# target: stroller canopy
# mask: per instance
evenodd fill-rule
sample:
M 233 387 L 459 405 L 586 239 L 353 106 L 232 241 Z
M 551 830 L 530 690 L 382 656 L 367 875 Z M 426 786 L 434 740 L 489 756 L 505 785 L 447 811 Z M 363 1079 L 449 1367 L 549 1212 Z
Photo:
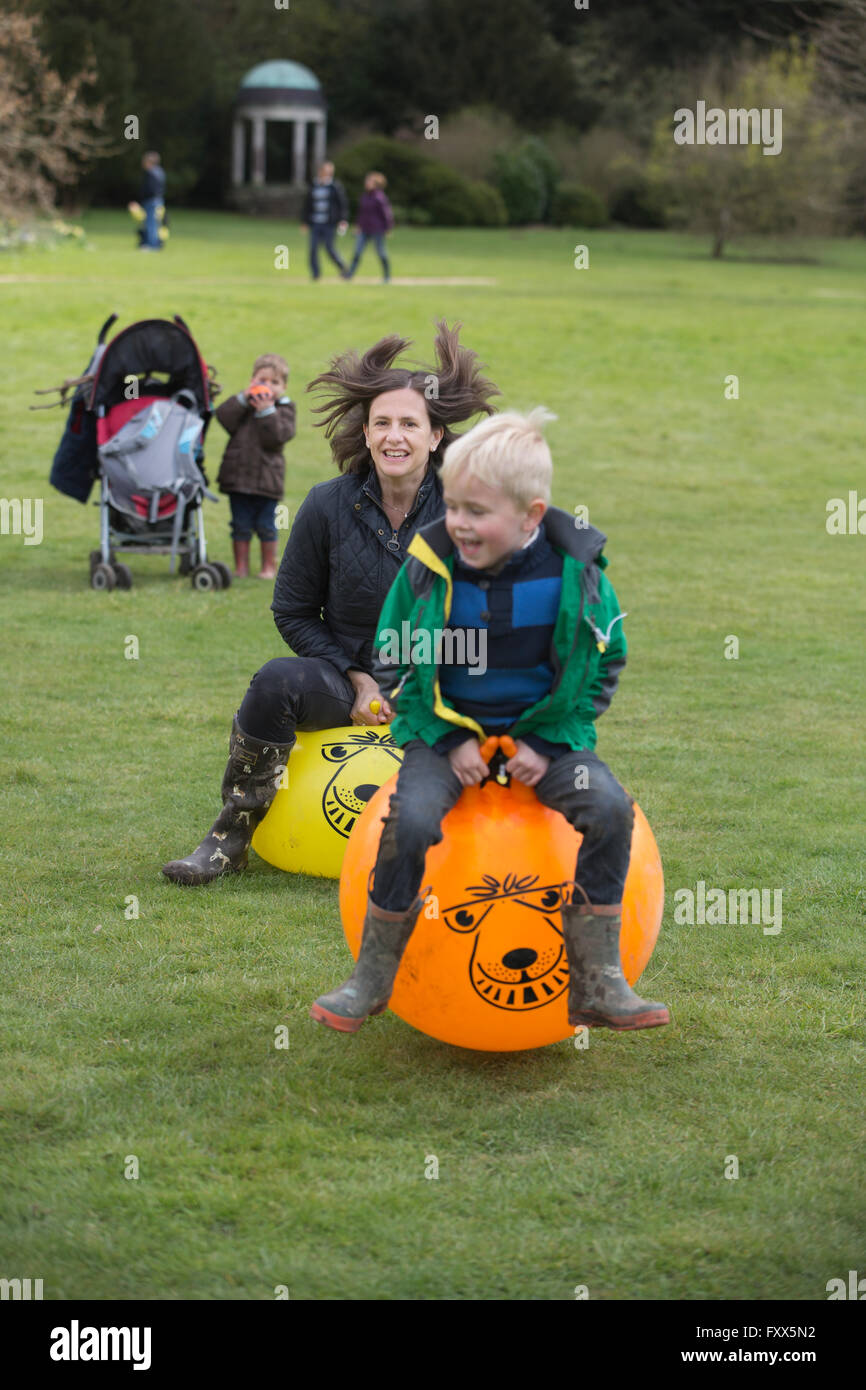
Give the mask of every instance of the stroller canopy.
M 207 412 L 211 406 L 207 368 L 190 333 L 182 322 L 154 319 L 135 323 L 118 333 L 107 347 L 98 368 L 89 404 L 91 410 L 101 414 L 125 398 L 129 375 L 140 379 L 139 392 L 142 397 L 159 396 L 171 397 L 183 389 L 191 392 L 200 411 Z

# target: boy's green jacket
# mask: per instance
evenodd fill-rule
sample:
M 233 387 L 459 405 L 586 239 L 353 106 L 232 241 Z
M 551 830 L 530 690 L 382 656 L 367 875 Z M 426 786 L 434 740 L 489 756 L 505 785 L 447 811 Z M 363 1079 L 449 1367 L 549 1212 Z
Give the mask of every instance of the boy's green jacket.
M 532 732 L 549 741 L 567 744 L 573 749 L 595 748 L 595 720 L 608 707 L 626 658 L 626 644 L 617 596 L 603 571 L 607 563 L 602 551 L 606 537 L 591 525 L 576 525 L 573 516 L 551 506 L 541 520 L 548 540 L 563 557 L 561 596 L 550 655 L 555 680 L 548 695 L 525 710 L 507 731 L 514 737 Z M 454 548 L 442 519 L 419 529 L 408 547 L 409 556 L 388 593 L 379 619 L 374 677 L 388 700 L 406 677 L 392 706 L 396 712 L 390 730 L 398 746 L 418 737 L 430 746 L 456 726 L 464 726 L 484 740 L 485 731 L 475 719 L 459 713 L 441 694 L 436 659 L 436 634 L 447 627 L 451 609 Z M 382 649 L 394 650 L 394 634 L 411 634 L 411 642 L 400 644 L 401 657 L 412 657 L 407 666 L 382 661 Z

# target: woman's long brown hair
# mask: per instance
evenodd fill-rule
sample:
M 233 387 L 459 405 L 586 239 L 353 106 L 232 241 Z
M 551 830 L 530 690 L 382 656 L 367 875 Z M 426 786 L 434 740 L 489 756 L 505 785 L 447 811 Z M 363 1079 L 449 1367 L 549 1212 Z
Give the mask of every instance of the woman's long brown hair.
M 476 352 L 459 345 L 460 322 L 449 329 L 444 320 L 436 322 L 435 366 L 395 367 L 392 363 L 413 344 L 395 334 L 382 339 L 361 355 L 351 349 L 333 358 L 329 369 L 310 382 L 306 389 L 323 395 L 322 403 L 313 409 L 323 417 L 315 423 L 324 427 L 335 460 L 341 472 L 365 472 L 371 460 L 363 432 L 373 400 L 383 393 L 408 387 L 417 391 L 424 399 L 432 428 L 443 429 L 443 438 L 431 460 L 435 466 L 455 437 L 452 426 L 480 414 L 493 415 L 489 397 L 501 394 L 495 384 L 483 376 Z

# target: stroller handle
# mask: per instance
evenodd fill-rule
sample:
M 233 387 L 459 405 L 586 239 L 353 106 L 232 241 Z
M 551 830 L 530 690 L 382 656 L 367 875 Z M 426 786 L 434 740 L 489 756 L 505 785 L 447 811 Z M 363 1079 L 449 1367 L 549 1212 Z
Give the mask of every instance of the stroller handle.
M 103 324 L 97 339 L 97 344 L 103 344 L 105 339 L 106 334 L 118 317 L 117 312 L 112 312 Z

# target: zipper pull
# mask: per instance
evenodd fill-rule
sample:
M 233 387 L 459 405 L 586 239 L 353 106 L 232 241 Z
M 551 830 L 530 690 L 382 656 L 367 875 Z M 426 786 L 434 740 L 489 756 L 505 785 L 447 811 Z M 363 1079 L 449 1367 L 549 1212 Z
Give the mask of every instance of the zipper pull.
M 592 631 L 596 641 L 596 646 L 598 651 L 603 654 L 607 649 L 607 643 L 604 635 L 600 630 L 590 615 L 586 613 L 585 618 Z

